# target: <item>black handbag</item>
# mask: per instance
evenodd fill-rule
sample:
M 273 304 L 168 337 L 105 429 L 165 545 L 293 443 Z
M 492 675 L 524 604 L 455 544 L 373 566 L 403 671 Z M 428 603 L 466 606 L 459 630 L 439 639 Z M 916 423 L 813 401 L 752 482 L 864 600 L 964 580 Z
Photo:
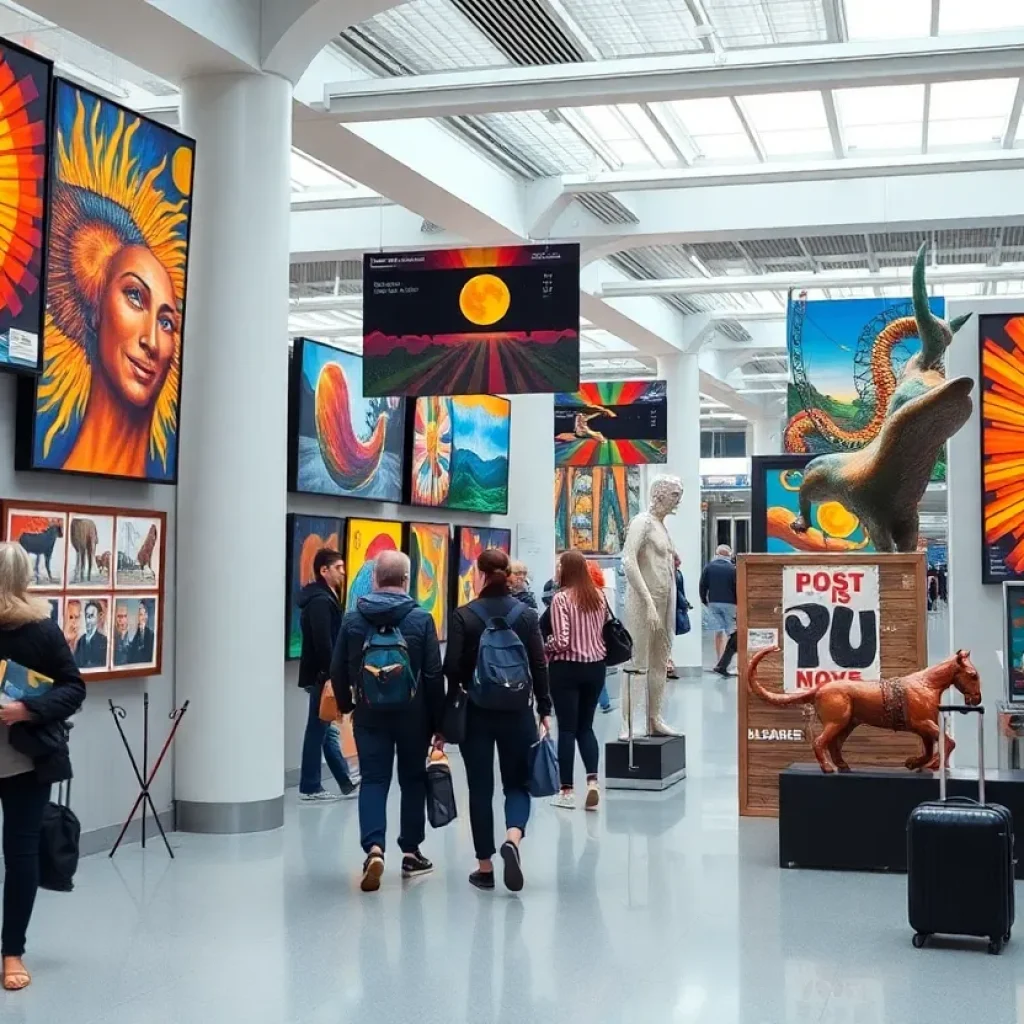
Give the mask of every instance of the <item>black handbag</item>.
M 447 757 L 429 761 L 427 768 L 427 817 L 432 828 L 441 828 L 451 823 L 457 816 L 453 782 Z
M 460 686 L 446 703 L 443 711 L 441 733 L 447 743 L 458 745 L 464 741 L 465 733 L 468 695 Z
M 9 744 L 17 751 L 34 761 L 52 755 L 67 754 L 70 731 L 73 725 L 69 720 L 59 720 L 42 723 L 26 722 L 16 723 L 9 728 Z
M 633 641 L 631 635 L 621 621 L 615 616 L 606 600 L 609 617 L 602 628 L 602 636 L 606 650 L 605 664 L 609 667 L 616 667 L 630 661 L 633 656 Z
M 39 847 L 40 887 L 51 891 L 70 892 L 74 887 L 73 879 L 79 863 L 81 826 L 79 820 L 70 807 L 71 785 L 69 781 L 66 786 L 58 786 L 57 801 L 48 803 L 43 813 Z

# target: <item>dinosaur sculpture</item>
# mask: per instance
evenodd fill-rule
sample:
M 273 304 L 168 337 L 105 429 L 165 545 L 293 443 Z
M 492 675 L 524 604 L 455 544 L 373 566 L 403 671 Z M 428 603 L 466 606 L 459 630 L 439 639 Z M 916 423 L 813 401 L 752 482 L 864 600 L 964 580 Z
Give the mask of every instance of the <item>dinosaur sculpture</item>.
M 971 413 L 973 381 L 967 377 L 946 380 L 943 359 L 952 337 L 971 315 L 966 314 L 947 323 L 929 310 L 925 278 L 926 245 L 920 246 L 913 273 L 913 305 L 922 349 L 909 361 L 891 397 L 876 437 L 860 450 L 819 456 L 807 464 L 799 496 L 800 513 L 791 526 L 796 533 L 805 533 L 810 528 L 812 504 L 830 500 L 837 501 L 860 520 L 878 552 L 915 552 L 919 529 L 918 507 L 943 444 L 964 425 Z
M 981 702 L 980 679 L 967 651 L 961 650 L 943 662 L 907 676 L 888 680 L 857 682 L 840 680 L 827 682 L 810 689 L 787 693 L 770 692 L 756 678 L 757 666 L 764 657 L 781 649 L 777 646 L 756 651 L 752 656 L 747 671 L 748 684 L 752 692 L 775 707 L 812 703 L 823 729 L 813 743 L 814 752 L 823 773 L 851 771 L 842 754 L 843 745 L 855 728 L 862 724 L 895 731 L 916 733 L 923 741 L 923 753 L 904 762 L 909 770 L 938 770 L 939 760 L 936 745 L 939 736 L 938 709 L 944 692 L 952 685 L 962 693 L 966 704 L 973 706 Z M 953 739 L 947 736 L 946 748 L 947 758 L 955 746 Z

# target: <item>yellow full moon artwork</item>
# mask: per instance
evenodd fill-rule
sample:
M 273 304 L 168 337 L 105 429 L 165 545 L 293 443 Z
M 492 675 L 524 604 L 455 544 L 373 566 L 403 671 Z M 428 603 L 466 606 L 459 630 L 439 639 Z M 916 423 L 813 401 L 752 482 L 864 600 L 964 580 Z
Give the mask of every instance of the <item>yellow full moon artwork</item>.
M 171 174 L 175 185 L 181 195 L 189 195 L 191 190 L 192 168 L 192 150 L 183 146 L 177 149 L 172 158 Z
M 859 527 L 859 519 L 837 502 L 826 502 L 819 507 L 817 511 L 818 522 L 823 532 L 837 538 L 847 538 Z
M 501 278 L 493 274 L 478 274 L 469 279 L 462 288 L 459 299 L 460 310 L 466 319 L 477 326 L 491 326 L 503 318 L 509 310 L 511 299 L 509 288 Z

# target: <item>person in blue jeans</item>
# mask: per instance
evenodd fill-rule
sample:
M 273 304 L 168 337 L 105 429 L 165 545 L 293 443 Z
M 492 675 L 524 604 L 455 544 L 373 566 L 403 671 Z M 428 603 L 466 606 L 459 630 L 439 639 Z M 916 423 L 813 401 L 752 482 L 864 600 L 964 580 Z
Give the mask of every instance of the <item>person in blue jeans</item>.
M 505 887 L 512 891 L 522 890 L 524 882 L 519 847 L 524 836 L 532 805 L 529 790 L 529 753 L 538 738 L 537 714 L 543 732 L 549 731 L 552 706 L 543 641 L 536 611 L 520 604 L 509 588 L 510 566 L 508 554 L 498 549 L 485 549 L 477 559 L 477 567 L 485 579 L 477 600 L 452 613 L 444 669 L 449 683 L 449 701 L 460 691 L 469 693 L 487 617 L 507 616 L 518 604 L 522 611 L 509 624 L 527 650 L 532 681 L 533 705 L 514 712 L 478 707 L 470 697 L 466 705 L 465 731 L 460 747 L 468 781 L 470 825 L 479 868 L 468 876 L 471 885 L 483 890 L 494 890 L 493 858 L 495 851 L 493 802 L 495 748 L 497 753 L 504 795 L 506 837 L 500 849 Z
M 303 803 L 326 803 L 355 796 L 357 788 L 341 750 L 338 729 L 331 723 L 322 722 L 318 716 L 323 686 L 329 676 L 334 645 L 342 623 L 341 594 L 345 579 L 344 559 L 336 550 L 325 548 L 316 553 L 313 566 L 315 581 L 303 588 L 298 598 L 302 643 L 299 671 L 299 684 L 309 695 L 308 711 L 300 767 L 299 800 Z M 326 760 L 329 768 L 339 787 L 340 795 L 324 790 L 321 778 L 322 755 Z
M 382 551 L 376 558 L 373 571 L 374 592 L 358 600 L 356 608 L 345 614 L 331 663 L 331 681 L 341 710 L 353 710 L 353 730 L 362 773 L 359 807 L 361 843 L 365 855 L 361 888 L 365 893 L 379 890 L 384 868 L 387 798 L 396 761 L 401 794 L 399 848 L 402 852 L 402 876 L 408 878 L 430 873 L 434 866 L 419 850 L 425 836 L 427 757 L 432 738 L 439 733 L 445 698 L 440 651 L 434 619 L 409 596 L 410 564 L 408 556 L 398 551 Z M 388 664 L 386 673 L 365 661 L 364 645 L 375 631 L 388 638 L 388 656 L 397 660 Z M 412 685 L 404 700 L 398 689 L 405 672 L 396 670 L 406 659 Z M 395 703 L 374 703 L 388 686 L 395 688 Z M 366 683 L 367 674 L 378 682 L 376 695 Z

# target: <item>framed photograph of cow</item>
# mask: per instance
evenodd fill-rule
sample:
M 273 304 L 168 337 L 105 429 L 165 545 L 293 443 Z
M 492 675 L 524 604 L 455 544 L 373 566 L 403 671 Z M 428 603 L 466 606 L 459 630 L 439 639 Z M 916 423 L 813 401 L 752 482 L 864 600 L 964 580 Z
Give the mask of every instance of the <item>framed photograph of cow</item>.
M 125 508 L 33 502 L 0 502 L 0 514 L 5 540 L 17 542 L 28 552 L 31 566 L 31 587 L 50 599 L 52 618 L 63 631 L 82 673 L 89 683 L 112 679 L 160 675 L 162 668 L 164 566 L 166 562 L 166 516 L 160 512 Z

